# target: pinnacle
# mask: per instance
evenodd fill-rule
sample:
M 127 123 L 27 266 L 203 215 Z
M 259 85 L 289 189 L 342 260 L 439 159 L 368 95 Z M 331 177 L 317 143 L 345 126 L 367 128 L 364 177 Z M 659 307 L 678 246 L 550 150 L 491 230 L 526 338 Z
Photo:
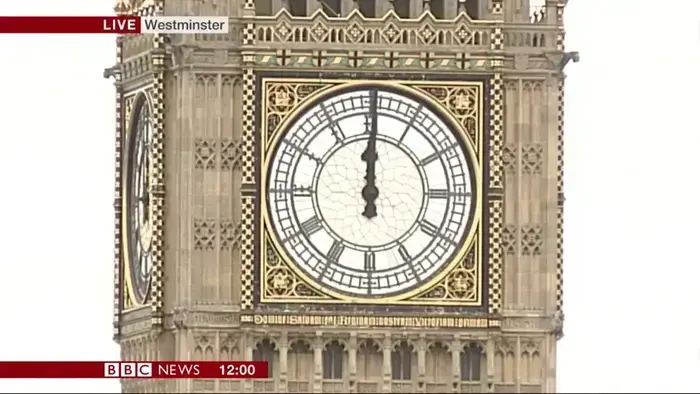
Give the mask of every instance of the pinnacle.
M 123 13 L 128 12 L 132 10 L 132 3 L 131 5 L 132 0 L 116 0 L 115 6 L 114 7 L 114 11 L 117 13 Z

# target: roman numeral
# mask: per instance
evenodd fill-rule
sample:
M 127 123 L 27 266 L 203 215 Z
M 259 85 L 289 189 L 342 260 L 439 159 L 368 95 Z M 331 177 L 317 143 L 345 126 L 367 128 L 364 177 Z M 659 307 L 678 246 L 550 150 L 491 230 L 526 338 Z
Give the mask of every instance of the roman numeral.
M 312 160 L 320 164 L 321 160 L 321 159 L 317 157 L 311 152 L 306 149 L 299 146 L 293 142 L 291 141 L 286 140 L 282 140 L 283 143 L 293 150 L 298 152 L 306 156 Z
M 436 160 L 442 155 L 447 152 L 459 146 L 456 144 L 452 144 L 428 156 L 423 159 L 422 159 L 420 163 L 424 166 Z
M 321 219 L 315 216 L 314 216 L 301 223 L 300 227 L 303 233 L 309 236 L 317 232 L 322 229 Z
M 346 138 L 342 130 L 338 124 L 336 120 L 334 120 L 328 108 L 325 104 L 321 104 L 323 112 L 329 123 L 329 128 L 332 134 L 338 143 L 342 142 Z
M 420 163 L 424 166 L 438 159 L 440 154 L 439 152 L 434 152 L 434 153 L 422 159 Z
M 446 199 L 450 196 L 461 197 L 467 197 L 472 195 L 468 192 L 453 192 L 446 189 L 430 189 L 428 192 L 428 198 L 441 199 Z
M 327 254 L 328 259 L 334 262 L 338 262 L 339 259 L 343 252 L 345 248 L 345 246 L 341 243 L 337 241 L 334 241 Z
M 270 193 L 277 194 L 291 194 L 296 197 L 311 197 L 314 191 L 311 187 L 299 187 L 295 186 L 294 188 L 288 189 L 270 189 Z
M 417 107 L 408 123 L 406 123 L 406 126 L 404 130 L 399 139 L 399 143 L 400 141 L 401 143 L 408 133 L 408 132 L 417 119 L 417 118 L 419 114 L 423 108 L 422 104 L 421 106 Z
M 433 237 L 437 235 L 438 229 L 438 227 L 431 223 L 425 220 L 422 220 L 420 224 L 420 228 L 424 233 Z
M 398 250 L 399 254 L 404 262 L 410 262 L 412 258 L 405 246 L 403 244 L 399 244 Z
M 364 259 L 364 270 L 370 272 L 372 272 L 376 270 L 376 257 L 374 252 L 365 252 Z
M 445 189 L 430 189 L 428 192 L 428 196 L 429 198 L 440 199 L 447 199 L 449 195 L 448 191 Z

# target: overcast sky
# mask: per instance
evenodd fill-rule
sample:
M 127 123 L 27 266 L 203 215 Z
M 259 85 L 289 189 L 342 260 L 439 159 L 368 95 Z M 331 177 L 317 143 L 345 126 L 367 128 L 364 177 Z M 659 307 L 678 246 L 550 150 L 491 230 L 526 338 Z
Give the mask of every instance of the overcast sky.
M 700 0 L 571 0 L 567 11 L 568 49 L 580 51 L 582 62 L 568 66 L 566 122 L 566 336 L 560 343 L 558 370 L 560 392 L 700 392 L 699 266 L 700 180 L 700 99 Z M 0 360 L 116 360 L 119 348 L 111 342 L 112 287 L 112 226 L 114 102 L 112 83 L 101 78 L 102 70 L 114 62 L 113 36 L 0 36 L 0 282 Z M 1 0 L 0 15 L 43 14 L 110 15 L 112 0 Z M 19 381 L 0 381 L 0 392 L 119 392 L 118 382 L 109 380 Z

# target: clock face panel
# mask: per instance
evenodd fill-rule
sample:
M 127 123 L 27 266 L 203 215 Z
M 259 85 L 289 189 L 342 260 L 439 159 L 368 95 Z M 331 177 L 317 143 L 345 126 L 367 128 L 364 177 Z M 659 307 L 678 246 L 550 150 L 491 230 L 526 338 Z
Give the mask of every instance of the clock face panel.
M 473 166 L 462 139 L 428 106 L 412 97 L 387 88 L 365 87 L 322 98 L 289 125 L 276 140 L 269 160 L 265 193 L 270 227 L 285 254 L 306 276 L 322 288 L 357 298 L 375 299 L 396 296 L 420 287 L 444 270 L 453 260 L 463 245 L 473 222 L 475 199 Z M 368 197 L 372 202 L 376 215 L 367 215 Z M 365 194 L 369 181 L 375 189 L 377 195 Z M 366 152 L 375 152 L 374 161 Z M 374 163 L 371 175 L 368 162 Z
M 153 136 L 153 129 L 152 120 L 148 103 L 144 95 L 136 108 L 129 139 L 129 154 L 127 168 L 126 219 L 127 225 L 129 269 L 130 278 L 135 299 L 141 304 L 146 300 L 151 280 L 152 258 L 152 231 L 149 204 L 150 200 L 149 177 L 151 161 L 151 152 Z

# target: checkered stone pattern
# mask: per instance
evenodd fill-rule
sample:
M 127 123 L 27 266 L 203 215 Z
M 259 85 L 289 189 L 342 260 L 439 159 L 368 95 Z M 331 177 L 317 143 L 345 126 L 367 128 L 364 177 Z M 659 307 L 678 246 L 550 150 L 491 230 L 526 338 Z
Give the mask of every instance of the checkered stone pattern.
M 503 79 L 502 74 L 496 73 L 490 78 L 489 119 L 490 130 L 489 133 L 490 146 L 489 165 L 489 188 L 494 189 L 503 189 L 503 164 L 502 153 L 504 141 L 503 124 L 504 109 L 503 88 Z
M 255 202 L 253 197 L 242 197 L 242 204 L 241 242 L 241 261 L 242 270 L 241 289 L 242 293 L 241 302 L 241 306 L 243 310 L 253 310 L 254 288 L 254 244 L 254 226 Z
M 494 27 L 491 32 L 490 41 L 490 46 L 491 50 L 496 51 L 500 51 L 504 49 L 504 38 L 503 29 L 500 27 Z
M 559 29 L 556 36 L 556 40 L 555 44 L 556 46 L 556 50 L 559 51 L 564 52 L 565 50 L 565 32 L 563 29 Z
M 244 9 L 255 10 L 255 0 L 245 0 L 244 3 Z
M 502 280 L 503 258 L 502 243 L 503 221 L 503 211 L 504 207 L 502 190 L 504 186 L 503 175 L 503 153 L 504 137 L 503 120 L 504 112 L 503 79 L 502 74 L 497 72 L 490 78 L 489 101 L 489 139 L 490 143 L 489 156 L 489 193 L 488 208 L 489 234 L 488 238 L 489 266 L 489 314 L 497 314 L 501 311 L 502 297 Z
M 558 83 L 558 121 L 557 144 L 557 186 L 558 196 L 557 219 L 557 236 L 556 240 L 557 250 L 556 275 L 557 279 L 556 286 L 556 294 L 557 310 L 563 314 L 563 266 L 564 220 L 564 89 L 565 81 L 563 76 L 561 76 Z
M 113 305 L 114 309 L 113 320 L 113 334 L 115 340 L 119 338 L 120 333 L 121 293 L 120 289 L 121 283 L 121 235 L 121 217 L 122 213 L 121 198 L 122 181 L 121 177 L 122 171 L 122 141 L 124 118 L 123 120 L 124 110 L 122 107 L 123 97 L 121 87 L 121 74 L 118 69 L 114 75 L 116 88 L 115 117 L 115 178 L 114 201 L 114 275 L 114 296 Z M 117 37 L 116 42 L 116 64 L 118 68 L 122 61 L 122 37 Z
M 556 12 L 557 21 L 557 25 L 561 26 L 564 22 L 564 13 L 565 5 L 566 5 L 564 1 L 560 1 L 557 5 Z
M 154 74 L 151 98 L 153 123 L 154 130 L 152 152 L 152 179 L 150 180 L 152 189 L 152 204 L 151 208 L 153 235 L 153 268 L 150 294 L 153 326 L 162 324 L 163 297 L 164 231 L 164 203 L 165 199 L 164 172 L 164 141 L 165 133 L 164 129 L 165 105 L 164 60 L 163 52 L 159 51 L 165 49 L 165 36 L 158 34 L 154 34 L 153 41 L 155 52 L 152 57 Z M 154 6 L 154 13 L 158 12 L 158 7 Z
M 503 14 L 503 1 L 501 0 L 492 0 L 491 3 L 491 12 L 494 14 Z
M 493 199 L 489 201 L 488 211 L 489 213 L 488 218 L 490 222 L 489 231 L 489 245 L 488 250 L 489 256 L 488 279 L 489 289 L 488 287 L 489 297 L 489 314 L 496 314 L 500 313 L 502 302 L 502 283 L 503 261 L 502 239 L 503 227 L 503 200 Z
M 255 182 L 254 177 L 254 159 L 255 121 L 255 77 L 253 69 L 248 68 L 243 71 L 243 91 L 242 132 L 243 151 L 242 170 L 242 183 L 251 184 Z

